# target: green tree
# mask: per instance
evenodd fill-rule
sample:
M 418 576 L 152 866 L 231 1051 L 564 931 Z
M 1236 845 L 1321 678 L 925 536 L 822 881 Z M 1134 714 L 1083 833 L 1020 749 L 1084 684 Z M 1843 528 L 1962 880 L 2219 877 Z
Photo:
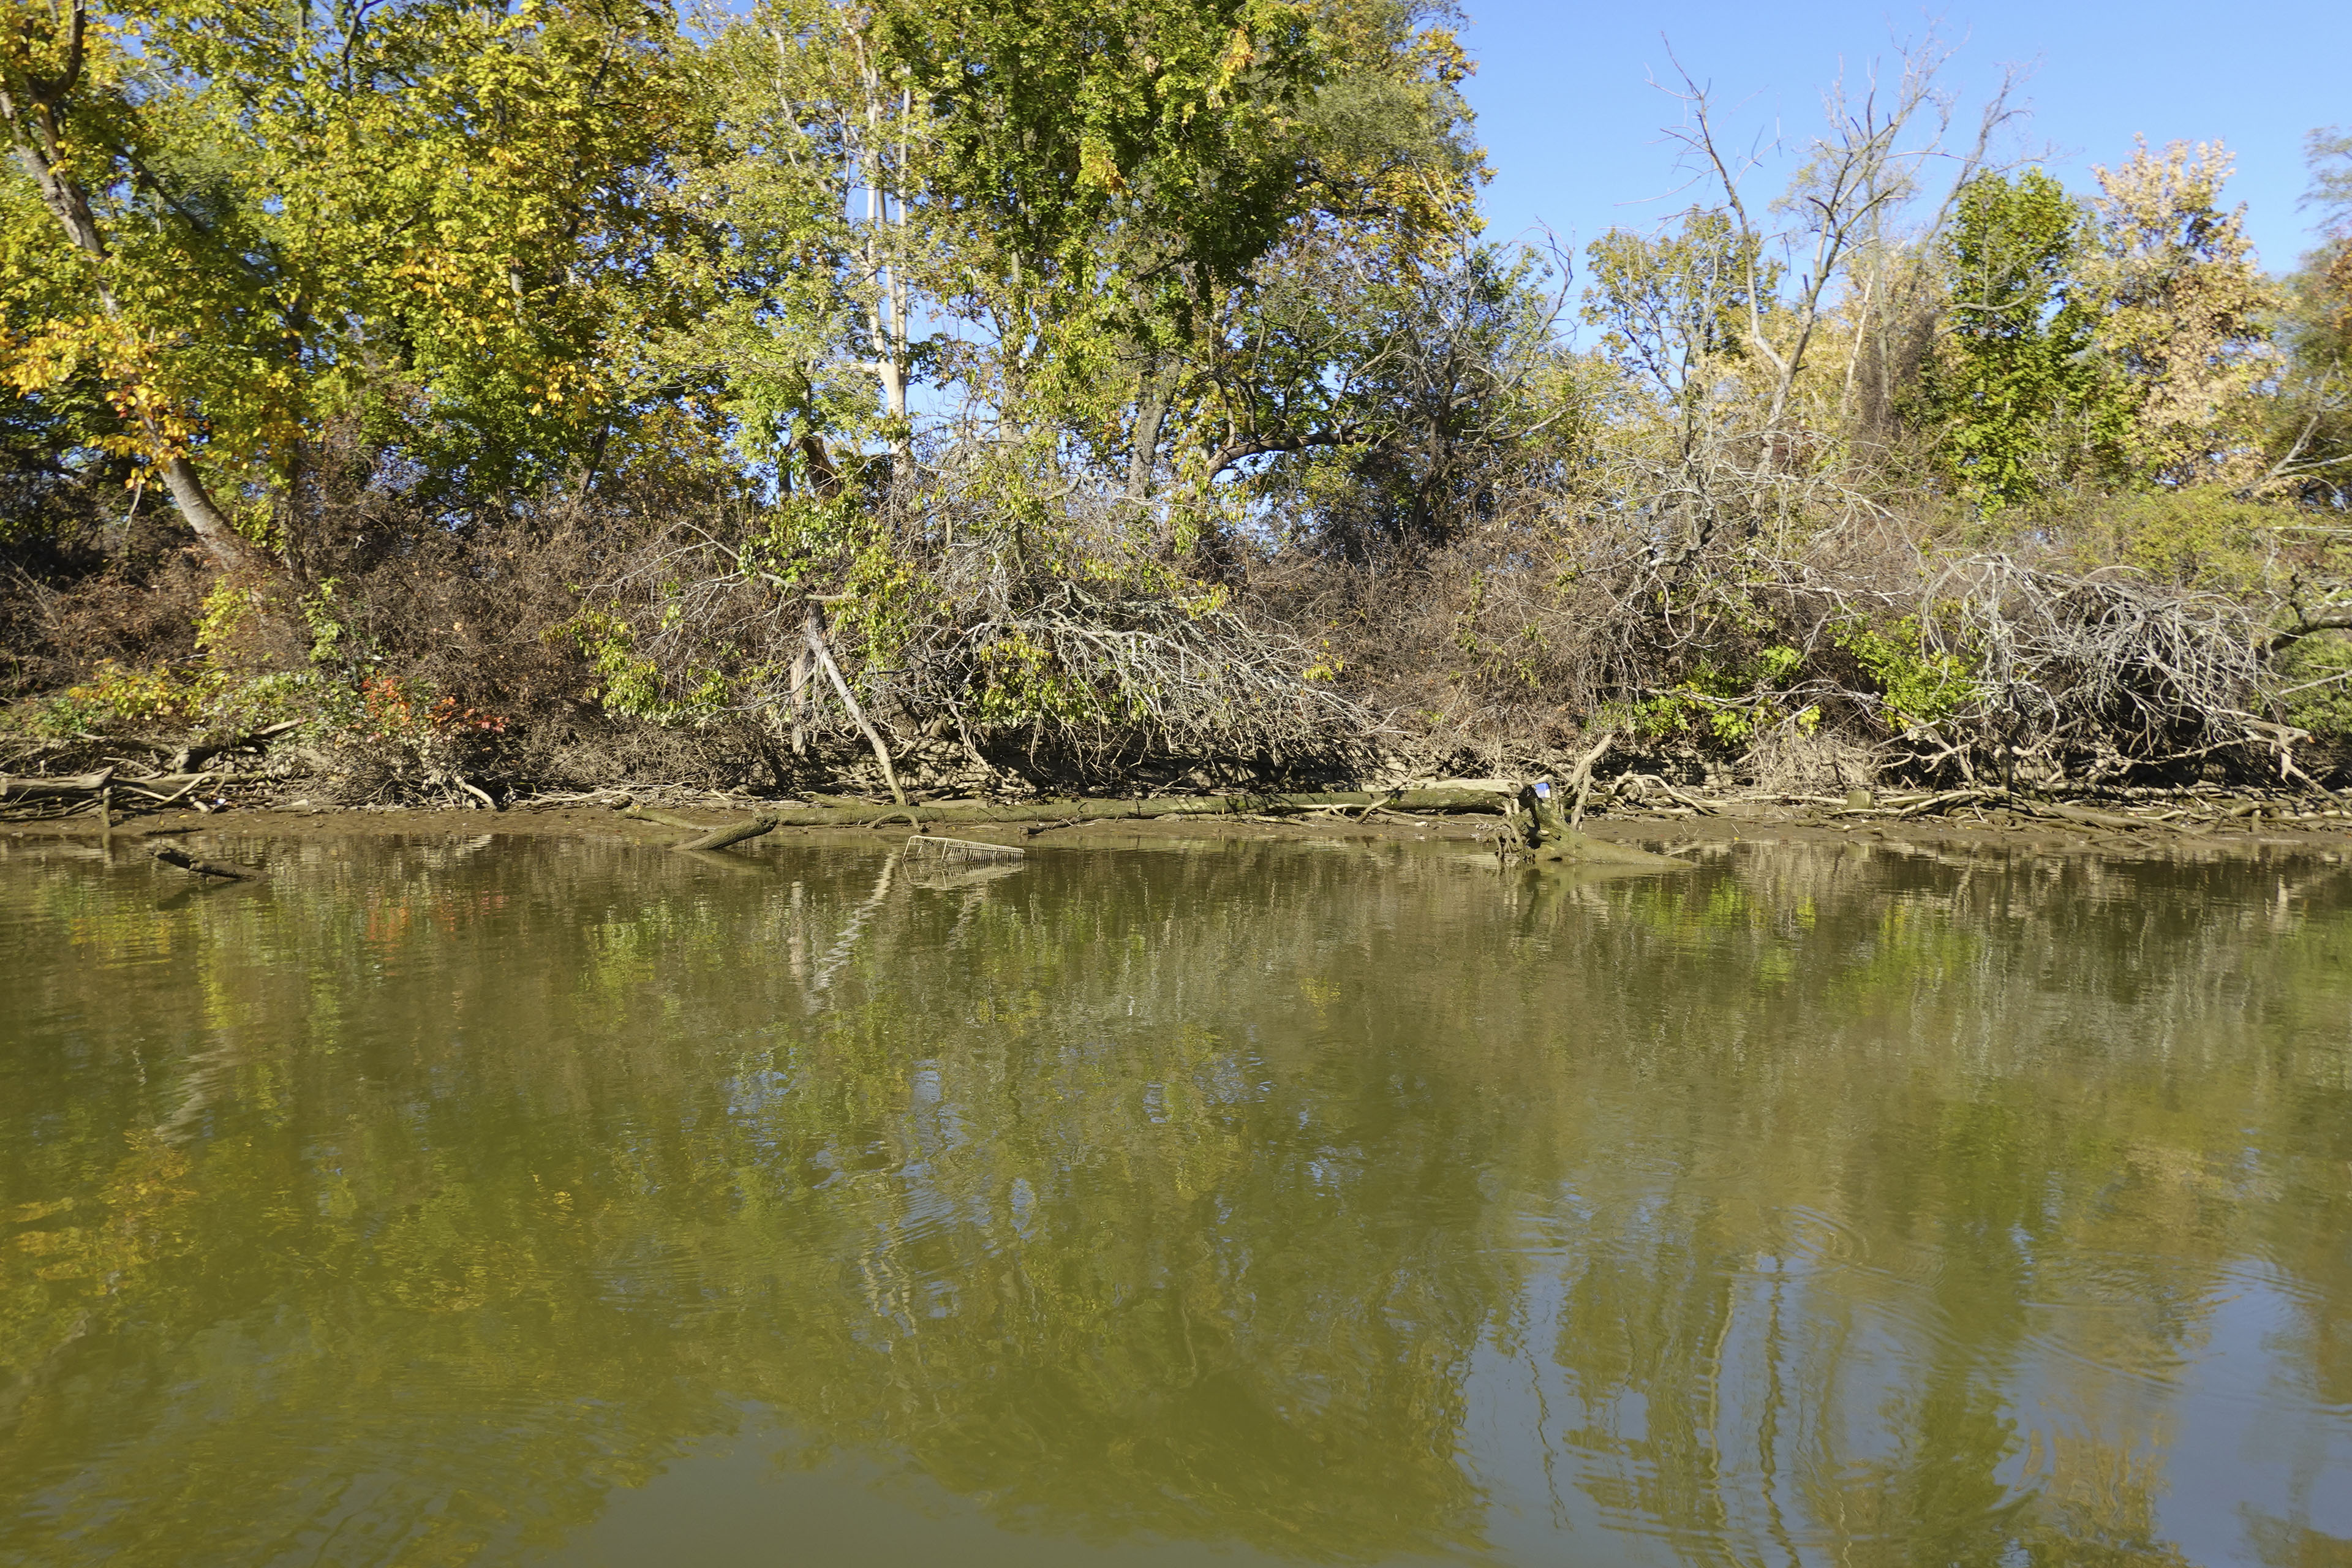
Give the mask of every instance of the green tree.
M 648 258 L 675 238 L 649 195 L 693 125 L 667 12 L 617 0 L 524 5 L 263 6 L 188 0 L 96 10 L 10 0 L 0 33 L 0 106 L 16 155 L 0 247 L 0 373 L 23 396 L 53 397 L 95 378 L 112 408 L 89 439 L 162 479 L 187 522 L 222 566 L 261 568 L 276 510 L 310 444 L 331 420 L 358 419 L 437 479 L 525 484 L 602 447 L 642 408 L 648 385 L 636 361 L 650 320 L 689 313 L 687 302 L 649 288 Z
M 2317 210 L 2319 244 L 2285 281 L 2278 334 L 2287 363 L 2273 404 L 2262 489 L 2320 508 L 2342 505 L 2352 466 L 2352 135 L 2332 131 L 2314 131 L 2306 143 L 2312 183 L 2303 205 Z
M 1962 188 L 1941 248 L 1950 300 L 1941 352 L 1929 369 L 1919 405 L 1964 494 L 1979 506 L 2016 505 L 2046 490 L 2060 458 L 2063 422 L 2087 408 L 2097 379 L 2088 359 L 2096 322 L 2079 281 L 2085 238 L 2085 214 L 2057 181 L 2040 169 L 2027 169 L 2013 182 L 1997 172 L 1980 174 Z

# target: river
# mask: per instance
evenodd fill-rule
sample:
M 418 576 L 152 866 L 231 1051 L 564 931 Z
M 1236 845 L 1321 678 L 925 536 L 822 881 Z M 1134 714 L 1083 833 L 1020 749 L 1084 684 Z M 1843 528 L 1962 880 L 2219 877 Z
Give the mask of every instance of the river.
M 202 889 L 127 851 L 37 842 L 0 849 L 0 1563 L 11 1564 L 1495 1563 L 2317 1563 L 2352 1557 L 2352 869 L 2317 854 L 2168 860 L 1759 844 L 1711 850 L 1686 872 L 1612 879 L 1500 871 L 1454 844 L 1184 840 L 1041 844 L 1017 863 L 963 867 L 857 843 L 789 843 L 713 861 L 595 839 L 326 837 L 226 847 L 268 867 L 265 880 Z

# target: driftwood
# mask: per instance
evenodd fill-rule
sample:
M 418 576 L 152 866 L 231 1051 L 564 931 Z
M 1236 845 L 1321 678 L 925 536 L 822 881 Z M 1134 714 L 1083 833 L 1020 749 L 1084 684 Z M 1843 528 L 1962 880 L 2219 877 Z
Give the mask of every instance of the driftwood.
M 258 876 L 253 868 L 234 867 L 195 858 L 172 844 L 156 845 L 150 852 L 156 861 L 181 868 L 199 877 L 209 877 L 230 880 L 245 880 Z
M 169 773 L 184 774 L 198 772 L 211 760 L 242 750 L 265 750 L 275 741 L 301 728 L 301 721 L 288 721 L 215 740 L 202 741 L 169 738 L 83 735 L 78 744 L 95 744 L 143 752 L 166 760 L 161 764 Z
M 716 850 L 766 835 L 778 826 L 778 813 L 764 812 L 733 824 L 710 825 L 645 808 L 625 796 L 618 807 L 621 815 L 632 819 L 688 830 L 696 836 L 671 846 L 677 850 L 692 852 Z
M 117 779 L 112 788 L 133 790 L 150 796 L 157 805 L 171 805 L 202 785 L 217 781 L 220 775 L 210 772 L 192 773 L 165 774 L 139 779 Z
M 94 773 L 52 777 L 19 777 L 0 775 L 0 801 L 7 802 L 94 797 L 110 786 L 116 770 L 110 766 Z
M 198 787 L 217 781 L 220 775 L 210 772 L 158 774 L 142 778 L 120 778 L 111 767 L 93 773 L 51 777 L 0 777 L 0 803 L 12 804 L 45 801 L 93 801 L 100 806 L 101 818 L 110 821 L 112 807 L 126 791 L 144 797 L 149 807 L 173 805 Z
M 677 850 L 687 852 L 716 850 L 766 835 L 777 826 L 773 814 L 761 813 L 743 821 L 717 827 L 697 837 L 673 846 Z
M 164 759 L 164 771 L 141 778 L 120 777 L 112 765 L 93 773 L 44 777 L 0 775 L 0 804 L 81 800 L 93 801 L 100 806 L 101 817 L 110 821 L 112 810 L 126 792 L 145 797 L 148 805 L 174 804 L 199 787 L 218 781 L 220 774 L 204 766 L 213 759 L 236 751 L 266 749 L 272 742 L 299 728 L 299 721 L 290 721 L 211 741 L 175 741 L 144 737 L 83 737 L 86 742 L 142 751 Z

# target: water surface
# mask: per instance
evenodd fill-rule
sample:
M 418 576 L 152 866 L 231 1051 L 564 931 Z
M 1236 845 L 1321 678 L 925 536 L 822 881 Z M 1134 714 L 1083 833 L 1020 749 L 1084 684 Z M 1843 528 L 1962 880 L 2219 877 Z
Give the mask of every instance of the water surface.
M 197 892 L 134 857 L 59 846 L 0 848 L 0 1563 L 2317 1563 L 2352 1561 L 2352 878 L 2320 856 L 2184 865 L 1746 846 L 1665 879 L 1508 878 L 1438 845 L 1170 843 L 1037 849 L 1015 869 L 924 868 L 877 847 L 780 845 L 730 867 L 620 844 L 488 838 L 247 844 L 268 880 Z

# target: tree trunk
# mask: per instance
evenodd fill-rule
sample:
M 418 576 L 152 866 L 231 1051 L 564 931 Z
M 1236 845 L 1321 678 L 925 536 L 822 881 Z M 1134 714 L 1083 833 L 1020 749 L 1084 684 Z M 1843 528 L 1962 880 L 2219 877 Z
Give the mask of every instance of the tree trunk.
M 68 163 L 58 128 L 79 78 L 87 18 L 86 5 L 78 0 L 68 15 L 71 52 L 64 74 L 53 82 L 31 82 L 24 103 L 12 93 L 0 89 L 0 119 L 5 120 L 16 155 L 72 246 L 92 264 L 96 295 L 109 321 L 120 321 L 121 305 L 105 275 L 110 248 L 85 189 L 66 172 Z M 193 463 L 166 439 L 159 424 L 142 401 L 138 419 L 152 460 L 160 470 L 179 510 L 200 543 L 224 571 L 250 574 L 269 570 L 268 556 L 239 536 L 211 498 Z

